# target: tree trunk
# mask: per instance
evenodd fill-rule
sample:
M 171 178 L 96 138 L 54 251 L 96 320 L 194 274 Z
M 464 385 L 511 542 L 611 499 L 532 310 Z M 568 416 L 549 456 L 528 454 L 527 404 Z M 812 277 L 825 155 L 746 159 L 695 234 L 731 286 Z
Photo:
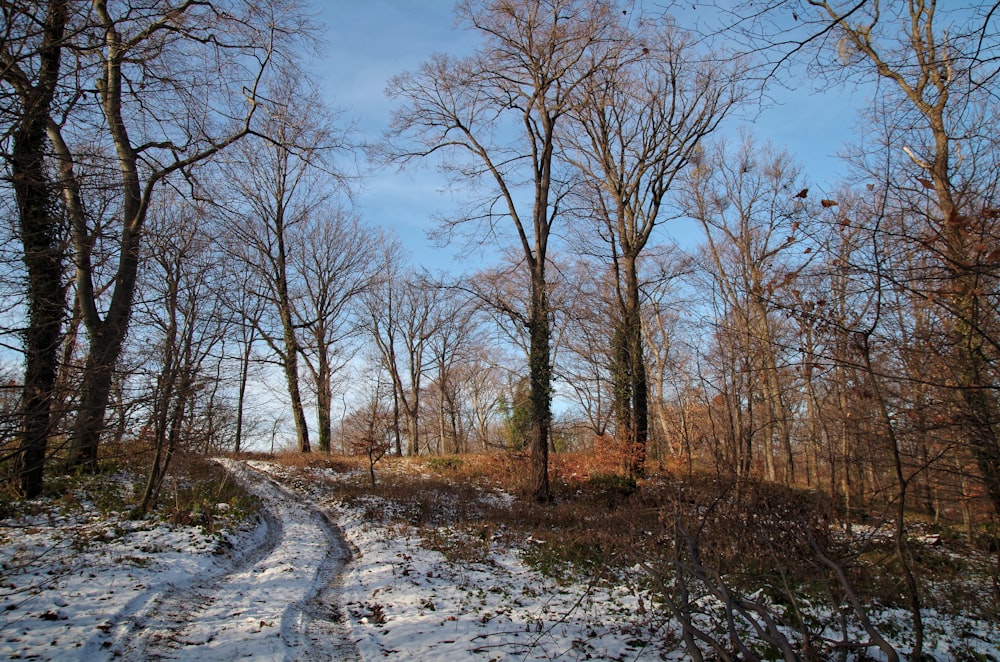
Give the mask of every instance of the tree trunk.
M 422 371 L 422 355 L 411 348 L 409 354 L 410 395 L 408 399 L 404 391 L 400 391 L 400 400 L 407 420 L 408 440 L 408 455 L 412 457 L 419 454 L 419 432 L 421 381 Z M 399 386 L 402 388 L 402 381 Z
M 317 403 L 318 447 L 320 452 L 329 453 L 331 449 L 332 430 L 331 415 L 332 404 L 331 371 L 327 354 L 325 347 L 320 347 L 319 368 L 316 380 Z
M 297 447 L 298 451 L 304 453 L 312 452 L 308 432 L 308 426 L 306 418 L 299 384 L 298 365 L 298 349 L 293 340 L 289 341 L 286 331 L 286 354 L 284 362 L 284 370 L 290 398 L 293 417 L 296 431 Z M 290 341 L 293 347 L 288 347 Z
M 148 476 L 140 509 L 144 515 L 156 506 L 163 482 L 179 443 L 190 393 L 189 378 L 181 378 L 182 384 L 178 387 L 172 378 L 169 386 L 170 392 L 163 399 L 164 410 L 158 426 L 154 461 Z
M 438 454 L 445 454 L 449 452 L 446 442 L 446 410 L 445 385 L 443 379 L 439 376 L 438 405 L 439 449 Z M 443 370 L 440 370 L 438 375 L 443 374 Z
M 67 15 L 66 1 L 54 0 L 48 3 L 43 42 L 39 52 L 40 60 L 37 86 L 20 90 L 23 116 L 14 133 L 11 166 L 12 183 L 18 208 L 23 257 L 27 272 L 28 326 L 24 333 L 25 365 L 22 399 L 21 441 L 16 460 L 20 494 L 30 498 L 41 494 L 46 453 L 52 425 L 52 404 L 57 380 L 60 327 L 65 313 L 62 280 L 63 255 L 60 238 L 60 216 L 55 208 L 44 161 L 48 116 L 59 74 L 63 36 Z
M 647 452 L 648 430 L 648 387 L 642 337 L 642 324 L 637 267 L 635 256 L 630 256 L 625 260 L 626 294 L 624 310 L 624 337 L 629 397 L 627 414 L 629 435 L 627 442 L 628 460 L 627 475 L 634 478 L 644 477 Z
M 765 349 L 765 380 L 764 387 L 768 404 L 767 410 L 770 420 L 768 427 L 773 434 L 784 453 L 785 459 L 785 465 L 781 474 L 784 485 L 793 485 L 795 476 L 794 456 L 791 441 L 791 436 L 787 410 L 782 392 L 781 378 L 779 374 L 770 335 L 768 335 L 768 345 Z
M 240 373 L 237 400 L 236 423 L 234 453 L 240 454 L 243 440 L 243 434 L 246 393 L 249 374 L 249 367 L 253 343 L 251 338 L 246 343 L 241 358 Z
M 393 407 L 392 411 L 393 435 L 393 440 L 396 457 L 402 457 L 403 453 L 401 439 L 401 421 L 399 392 L 394 383 L 393 392 Z
M 417 401 L 411 404 L 403 400 L 404 412 L 407 424 L 407 433 L 408 437 L 407 452 L 407 456 L 416 457 L 419 453 L 419 415 L 416 409 Z
M 991 326 L 989 301 L 984 301 L 982 277 L 979 272 L 982 268 L 975 258 L 975 251 L 968 246 L 968 228 L 953 199 L 949 181 L 948 148 L 949 140 L 940 117 L 932 116 L 936 142 L 936 158 L 931 170 L 943 219 L 942 237 L 945 245 L 946 266 L 951 282 L 946 292 L 954 319 L 950 334 L 955 355 L 954 374 L 960 396 L 961 417 L 967 432 L 969 444 L 982 474 L 987 493 L 993 505 L 995 513 L 1000 514 L 1000 436 L 996 431 L 997 405 L 993 393 L 995 385 L 990 377 L 990 361 L 985 349 L 986 341 L 983 330 Z
M 93 284 L 93 266 L 91 262 L 93 239 L 88 232 L 82 208 L 74 204 L 70 205 L 74 228 L 74 243 L 77 253 L 77 290 L 90 343 L 81 390 L 80 406 L 70 445 L 68 467 L 96 471 L 99 441 L 103 430 L 114 370 L 118 361 L 130 320 L 137 276 L 141 234 L 150 201 L 143 197 L 140 184 L 138 155 L 131 143 L 122 113 L 123 86 L 122 65 L 127 48 L 122 44 L 104 5 L 99 3 L 97 11 L 106 27 L 106 58 L 95 85 L 109 133 L 115 148 L 120 178 L 122 231 L 119 258 L 112 296 L 104 321 L 100 320 Z M 58 148 L 64 159 L 63 168 L 72 168 L 73 159 L 69 157 L 68 147 L 63 144 Z M 78 195 L 79 190 L 67 188 L 66 196 Z
M 286 207 L 283 201 L 276 206 L 273 229 L 275 244 L 275 286 L 278 310 L 282 329 L 282 345 L 281 355 L 290 401 L 296 433 L 298 451 L 304 453 L 311 452 L 307 420 L 305 415 L 300 386 L 298 363 L 300 348 L 296 332 L 288 277 L 285 215 Z
M 548 472 L 548 442 L 551 424 L 551 385 L 552 371 L 550 363 L 550 334 L 548 297 L 544 269 L 544 258 L 537 258 L 532 265 L 531 311 L 529 321 L 530 346 L 529 367 L 531 416 L 530 443 L 531 463 L 530 492 L 539 503 L 551 500 Z
M 98 454 L 100 439 L 104 430 L 106 409 L 109 401 L 115 368 L 126 332 L 105 322 L 94 332 L 89 332 L 90 348 L 84 368 L 76 419 L 70 442 L 70 447 L 66 465 L 69 470 L 80 469 L 89 472 L 96 472 L 98 467 Z

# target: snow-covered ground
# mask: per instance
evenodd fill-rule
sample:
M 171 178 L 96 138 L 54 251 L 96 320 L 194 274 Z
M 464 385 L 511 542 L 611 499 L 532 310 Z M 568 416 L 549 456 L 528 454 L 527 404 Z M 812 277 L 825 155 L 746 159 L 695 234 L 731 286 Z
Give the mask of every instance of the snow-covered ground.
M 94 519 L 81 521 L 55 514 L 29 519 L 6 529 L 2 550 L 4 603 L 0 606 L 0 653 L 9 658 L 102 660 L 107 659 L 358 659 L 347 624 L 337 611 L 331 614 L 327 601 L 350 554 L 348 546 L 323 513 L 241 462 L 227 462 L 231 471 L 268 506 L 251 527 L 222 536 L 207 536 L 195 527 L 181 527 L 147 521 Z
M 346 501 L 330 497 L 329 482 L 344 479 L 328 469 L 292 470 L 266 462 L 227 462 L 227 466 L 265 503 L 264 516 L 237 530 L 211 536 L 192 526 L 175 526 L 156 521 L 61 513 L 51 510 L 0 522 L 0 657 L 48 660 L 152 659 L 357 660 L 478 660 L 686 659 L 677 631 L 640 591 L 612 581 L 583 583 L 546 577 L 525 564 L 514 546 L 492 543 L 490 531 L 484 530 L 480 558 L 451 560 L 426 545 L 420 530 L 394 518 L 372 519 L 371 512 L 393 507 L 372 497 Z M 930 651 L 938 660 L 959 659 L 972 651 L 983 659 L 1000 659 L 997 624 L 965 622 L 948 637 L 947 624 L 932 623 L 936 642 Z

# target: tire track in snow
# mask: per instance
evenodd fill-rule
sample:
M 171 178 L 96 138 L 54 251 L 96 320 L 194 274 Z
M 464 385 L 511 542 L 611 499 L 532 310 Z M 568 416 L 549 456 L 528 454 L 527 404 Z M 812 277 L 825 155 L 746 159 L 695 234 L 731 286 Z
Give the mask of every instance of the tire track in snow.
M 81 659 L 121 659 L 168 660 L 174 659 L 229 660 L 243 658 L 279 660 L 361 660 L 350 636 L 350 628 L 339 604 L 339 574 L 352 555 L 338 530 L 320 509 L 245 463 L 226 459 L 225 466 L 246 488 L 264 501 L 264 541 L 243 552 L 243 559 L 220 571 L 193 578 L 186 584 L 149 592 L 137 606 L 123 610 L 112 629 L 113 639 L 93 640 L 84 650 Z

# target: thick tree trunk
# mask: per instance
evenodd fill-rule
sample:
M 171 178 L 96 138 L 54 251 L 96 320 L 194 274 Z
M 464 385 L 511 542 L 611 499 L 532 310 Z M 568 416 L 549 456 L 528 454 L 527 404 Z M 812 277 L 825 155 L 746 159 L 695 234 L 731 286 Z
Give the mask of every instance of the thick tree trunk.
M 284 362 L 284 370 L 289 393 L 290 401 L 296 432 L 297 448 L 299 452 L 306 453 L 312 452 L 308 432 L 308 426 L 306 418 L 299 384 L 297 347 L 292 340 L 292 347 L 289 347 L 289 341 L 286 336 L 286 354 Z
M 627 477 L 638 478 L 644 477 L 647 454 L 648 430 L 648 385 L 643 347 L 642 324 L 636 257 L 625 255 L 620 261 L 622 285 L 619 291 L 617 319 L 612 334 L 612 367 L 613 397 L 612 410 L 614 414 L 617 440 L 623 454 L 623 469 Z
M 67 466 L 69 470 L 80 469 L 90 472 L 96 472 L 98 465 L 98 454 L 100 439 L 104 430 L 106 409 L 109 401 L 114 374 L 125 332 L 123 328 L 119 330 L 105 323 L 95 332 L 87 333 L 90 337 L 90 348 L 85 365 L 77 410 L 77 416 L 71 438 Z
M 635 478 L 641 478 L 645 476 L 645 470 L 648 453 L 648 387 L 644 355 L 641 338 L 641 328 L 636 327 L 632 338 L 633 382 L 633 434 L 630 475 Z M 641 326 L 641 319 L 636 323 Z
M 120 178 L 122 228 L 117 270 L 110 302 L 104 320 L 100 320 L 91 257 L 93 242 L 79 196 L 79 188 L 72 173 L 74 160 L 61 136 L 57 148 L 65 178 L 64 192 L 73 225 L 77 267 L 77 294 L 90 345 L 84 372 L 77 418 L 71 439 L 67 468 L 93 471 L 97 469 L 98 453 L 114 373 L 129 326 L 138 272 L 140 246 L 149 200 L 141 194 L 138 153 L 133 149 L 122 114 L 122 63 L 125 53 L 117 32 L 110 28 L 111 21 L 102 5 L 97 11 L 108 26 L 104 67 L 95 84 L 110 136 L 115 146 Z
M 331 417 L 332 401 L 331 381 L 329 360 L 326 356 L 326 349 L 321 347 L 319 361 L 319 368 L 316 381 L 317 403 L 318 448 L 320 452 L 329 453 L 331 449 L 332 429 Z
M 282 346 L 281 355 L 295 428 L 298 452 L 311 453 L 307 419 L 305 415 L 300 386 L 298 362 L 300 347 L 296 333 L 291 296 L 289 292 L 286 239 L 285 204 L 278 205 L 273 222 L 273 231 L 275 243 L 275 286 L 279 316 L 282 330 Z
M 969 445 L 979 468 L 995 513 L 1000 514 L 1000 436 L 997 432 L 998 408 L 994 393 L 995 385 L 989 375 L 990 360 L 985 349 L 984 330 L 992 325 L 990 306 L 983 298 L 982 265 L 977 262 L 975 249 L 969 246 L 969 219 L 961 214 L 952 196 L 948 162 L 949 139 L 944 129 L 944 120 L 934 114 L 932 122 L 936 143 L 936 158 L 931 170 L 942 215 L 942 236 L 944 243 L 945 264 L 951 283 L 946 293 L 954 319 L 950 334 L 955 361 L 953 373 L 959 395 L 959 406 Z
M 30 126 L 15 142 L 13 172 L 20 217 L 20 228 L 28 279 L 28 325 L 24 333 L 25 365 L 22 399 L 22 420 L 21 441 L 17 462 L 20 492 L 27 497 L 37 496 L 42 490 L 44 464 L 51 427 L 53 397 L 57 374 L 60 328 L 64 313 L 62 281 L 62 252 L 59 246 L 59 232 L 58 217 L 53 208 L 41 158 L 44 142 L 44 126 Z
M 24 260 L 28 273 L 28 326 L 25 332 L 25 367 L 22 400 L 22 431 L 17 467 L 20 478 L 20 493 L 30 498 L 38 495 L 42 490 L 44 464 L 51 427 L 53 396 L 57 377 L 60 328 L 64 313 L 61 277 L 62 256 L 57 237 L 58 230 L 45 183 L 30 184 L 18 193 L 18 201 L 21 208 L 21 233 L 24 250 Z M 22 177 L 33 178 L 32 174 L 21 172 Z
M 971 450 L 981 472 L 987 493 L 994 507 L 994 512 L 1000 514 L 1000 442 L 995 427 L 998 421 L 996 407 L 992 392 L 994 385 L 984 379 L 987 363 L 982 351 L 982 340 L 978 331 L 967 327 L 972 327 L 960 320 L 956 334 L 956 372 L 960 388 L 963 422 Z M 969 315 L 976 315 L 978 305 L 963 301 L 959 304 L 969 305 Z
M 627 415 L 629 435 L 627 441 L 628 457 L 627 475 L 634 478 L 644 477 L 647 454 L 648 426 L 648 387 L 642 337 L 642 323 L 636 258 L 632 256 L 625 260 L 626 292 L 624 312 L 624 337 L 629 399 L 627 410 L 623 414 Z
M 548 446 L 551 424 L 551 385 L 552 373 L 550 361 L 550 337 L 549 310 L 543 260 L 538 260 L 532 266 L 531 311 L 529 321 L 530 344 L 529 367 L 531 415 L 530 445 L 531 463 L 530 492 L 536 500 L 542 502 L 551 500 L 548 472 Z
M 65 314 L 62 281 L 63 255 L 60 238 L 60 224 L 44 162 L 48 116 L 59 73 L 63 36 L 67 15 L 66 1 L 54 0 L 48 3 L 37 86 L 20 90 L 23 116 L 14 134 L 11 162 L 12 183 L 18 208 L 20 237 L 23 245 L 23 259 L 27 272 L 28 326 L 24 334 L 25 366 L 21 410 L 21 441 L 17 458 L 20 493 L 30 498 L 41 494 L 45 460 L 52 423 L 52 404 L 57 379 L 60 327 Z

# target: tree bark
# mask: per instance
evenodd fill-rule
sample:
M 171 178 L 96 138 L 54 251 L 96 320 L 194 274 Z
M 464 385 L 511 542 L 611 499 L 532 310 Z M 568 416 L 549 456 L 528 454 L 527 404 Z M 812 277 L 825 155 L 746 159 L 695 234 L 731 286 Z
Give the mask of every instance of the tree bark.
M 296 434 L 297 448 L 299 452 L 306 453 L 311 452 L 307 420 L 305 414 L 299 381 L 298 366 L 298 356 L 299 350 L 290 311 L 283 305 L 281 314 L 284 333 L 284 351 L 282 363 L 288 389 Z
M 136 272 L 134 268 L 130 271 L 134 280 L 126 300 L 120 301 L 109 310 L 109 319 L 95 327 L 88 327 L 90 346 L 84 368 L 76 419 L 70 440 L 67 468 L 95 472 L 98 468 L 98 458 L 99 442 L 105 426 L 105 415 L 110 396 L 115 370 L 120 354 L 131 312 L 131 302 Z M 124 292 L 119 288 L 116 294 Z
M 318 361 L 319 365 L 316 380 L 317 404 L 318 448 L 320 452 L 329 453 L 331 449 L 332 430 L 331 415 L 332 402 L 331 371 L 327 354 L 325 347 L 320 352 Z
M 529 366 L 531 421 L 529 444 L 531 457 L 530 492 L 538 502 L 550 501 L 551 497 L 548 475 L 548 446 L 551 424 L 551 390 L 552 370 L 550 362 L 550 347 L 551 333 L 547 287 L 543 258 L 532 263 L 531 310 L 529 321 Z
M 39 70 L 37 83 L 33 85 L 14 67 L 8 68 L 4 57 L 5 79 L 18 78 L 14 83 L 22 102 L 22 115 L 14 132 L 11 162 L 12 181 L 19 215 L 19 228 L 27 274 L 28 326 L 24 333 L 25 363 L 22 403 L 21 441 L 16 460 L 20 494 L 30 498 L 41 494 L 47 447 L 52 425 L 52 404 L 57 379 L 60 327 L 65 314 L 62 281 L 63 254 L 60 238 L 60 216 L 55 207 L 51 185 L 45 169 L 46 131 L 50 109 L 58 80 L 68 5 L 64 0 L 53 0 L 48 3 L 43 42 L 39 50 Z
M 615 400 L 614 405 L 617 434 L 625 452 L 625 471 L 627 476 L 634 478 L 644 477 L 647 452 L 648 430 L 648 386 L 643 345 L 641 309 L 636 255 L 626 255 L 622 260 L 624 287 L 624 296 L 619 311 L 621 318 L 613 335 L 614 350 L 612 354 L 614 363 L 613 372 Z
M 251 336 L 245 339 L 245 344 L 240 359 L 240 369 L 237 400 L 236 423 L 234 447 L 234 453 L 240 453 L 243 441 L 244 431 L 245 408 L 246 394 L 249 377 L 249 369 L 253 345 Z M 250 334 L 254 333 L 251 329 Z

